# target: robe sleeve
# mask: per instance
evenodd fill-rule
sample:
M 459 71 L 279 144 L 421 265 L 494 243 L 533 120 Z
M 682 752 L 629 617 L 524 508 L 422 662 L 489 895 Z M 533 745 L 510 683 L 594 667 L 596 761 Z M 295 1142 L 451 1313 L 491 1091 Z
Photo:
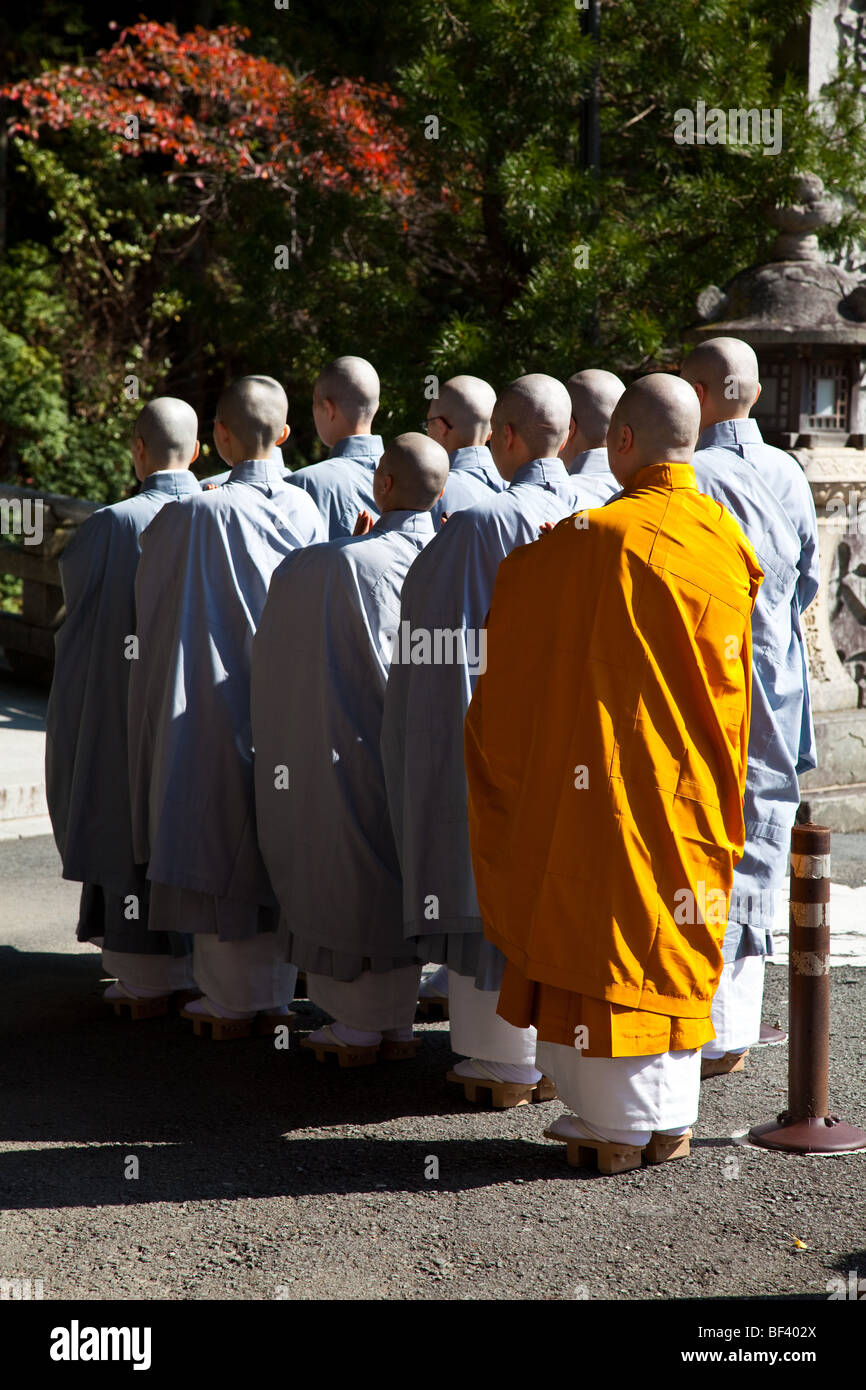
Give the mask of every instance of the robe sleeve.
M 803 518 L 800 528 L 801 543 L 801 553 L 798 565 L 799 577 L 797 587 L 797 594 L 800 612 L 804 612 L 814 599 L 818 591 L 820 577 L 817 520 L 814 502 L 808 482 L 803 478 L 804 501 Z
M 752 626 L 749 621 L 745 626 L 744 637 L 740 652 L 740 662 L 743 670 L 742 681 L 744 692 L 744 709 L 739 730 L 739 789 L 741 803 L 745 797 L 748 769 L 748 747 L 751 723 L 752 681 Z M 745 842 L 742 849 L 733 848 L 732 855 L 734 866 L 742 860 L 746 847 Z
M 45 767 L 47 801 L 56 843 L 61 856 L 65 857 L 80 724 L 91 667 L 98 615 L 96 611 L 110 552 L 113 519 L 107 510 L 99 510 L 83 523 L 67 546 L 60 559 L 60 571 L 66 612 L 64 622 L 55 639 L 55 668 L 47 712 Z

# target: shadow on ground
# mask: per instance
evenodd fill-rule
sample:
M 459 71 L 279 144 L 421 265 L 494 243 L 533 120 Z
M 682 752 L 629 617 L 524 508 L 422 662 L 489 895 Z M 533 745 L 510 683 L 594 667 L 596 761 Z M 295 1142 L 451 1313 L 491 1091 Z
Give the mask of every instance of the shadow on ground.
M 8 1208 L 33 1208 L 390 1190 L 423 1191 L 425 1160 L 433 1145 L 443 1172 L 440 1189 L 460 1190 L 562 1174 L 561 1148 L 516 1138 L 448 1139 L 447 1116 L 476 1112 L 443 1077 L 452 1059 L 444 1024 L 418 1028 L 424 1042 L 415 1060 L 350 1071 L 317 1062 L 292 1039 L 290 1050 L 277 1049 L 268 1037 L 217 1043 L 193 1036 L 190 1023 L 176 1016 L 134 1023 L 116 1017 L 103 1003 L 99 956 L 20 952 L 0 947 L 0 1002 L 8 1031 L 0 1061 L 0 1142 L 23 1146 L 0 1155 L 0 1204 Z M 417 1119 L 418 1140 L 375 1138 L 369 1128 L 408 1116 Z M 323 1022 L 323 1015 L 307 1001 L 295 1001 L 300 1035 Z M 123 1177 L 128 1155 L 138 1156 L 142 1173 L 134 1184 Z M 579 1173 L 576 1179 L 594 1181 L 596 1173 Z

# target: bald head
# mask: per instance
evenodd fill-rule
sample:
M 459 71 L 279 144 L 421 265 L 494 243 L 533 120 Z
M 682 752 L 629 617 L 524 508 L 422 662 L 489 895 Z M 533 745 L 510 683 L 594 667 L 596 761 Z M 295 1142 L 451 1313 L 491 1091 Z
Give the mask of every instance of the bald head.
M 374 478 L 374 496 L 380 511 L 403 510 L 428 511 L 439 498 L 447 480 L 449 469 L 448 455 L 442 446 L 426 436 L 415 432 L 408 432 L 398 436 L 388 444 L 378 464 Z
M 268 376 L 255 375 L 243 377 L 225 388 L 219 398 L 216 411 L 217 427 L 223 426 L 223 433 L 217 428 L 216 435 L 218 447 L 223 458 L 232 464 L 250 459 L 270 459 L 274 446 L 284 441 L 288 434 L 287 421 L 288 402 L 286 394 L 279 382 Z M 226 430 L 231 438 L 227 442 L 223 434 Z M 223 446 L 228 443 L 227 451 Z
M 490 434 L 492 413 L 496 400 L 495 390 L 488 383 L 477 377 L 469 375 L 461 375 L 450 379 L 441 387 L 438 397 L 429 403 L 428 418 L 431 422 L 430 432 L 450 453 L 460 448 L 485 444 Z M 437 429 L 434 434 L 433 421 Z
M 188 468 L 198 455 L 198 421 L 195 411 L 188 403 L 178 398 L 165 396 L 154 398 L 143 407 L 135 422 L 133 437 L 133 452 L 137 475 L 141 480 L 157 471 Z
M 723 421 L 747 417 L 760 394 L 759 370 L 757 357 L 750 345 L 739 339 L 728 337 L 717 337 L 700 343 L 687 358 L 681 369 L 681 376 L 695 389 L 701 404 L 701 428 Z
M 643 378 L 630 386 L 621 397 L 614 410 L 608 434 L 608 455 L 611 470 L 622 486 L 626 486 L 635 473 L 648 465 L 665 462 L 689 462 L 693 454 L 700 426 L 700 408 L 694 390 L 678 377 L 665 373 L 658 373 Z
M 566 383 L 571 402 L 571 412 L 575 425 L 574 433 L 563 451 L 562 456 L 567 465 L 572 463 L 579 454 L 591 449 L 604 447 L 611 417 L 615 407 L 625 390 L 625 385 L 615 374 L 601 369 L 588 369 L 572 375 Z
M 354 356 L 342 356 L 332 362 L 321 371 L 314 385 L 313 406 L 316 428 L 323 442 L 331 446 L 343 437 L 370 432 L 373 419 L 379 407 L 380 383 L 376 370 L 366 359 Z
M 559 380 L 544 374 L 530 374 L 513 381 L 499 396 L 493 411 L 490 447 L 499 472 L 509 482 L 517 469 L 525 463 L 537 458 L 555 458 L 567 439 L 571 418 L 571 401 L 568 391 Z

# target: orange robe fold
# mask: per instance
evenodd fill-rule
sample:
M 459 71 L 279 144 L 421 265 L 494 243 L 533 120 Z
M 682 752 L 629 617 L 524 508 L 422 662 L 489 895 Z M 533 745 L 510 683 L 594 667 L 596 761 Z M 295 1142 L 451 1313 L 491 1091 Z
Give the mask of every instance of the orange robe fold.
M 509 961 L 498 1011 L 515 1026 L 537 1025 L 541 1040 L 571 1044 L 579 1024 L 588 1028 L 588 1056 L 631 1056 L 699 1046 L 713 1036 L 709 1010 L 722 968 L 722 947 L 734 864 L 744 852 L 743 813 L 751 683 L 751 613 L 763 575 L 750 544 L 725 508 L 697 491 L 690 465 L 657 464 L 640 471 L 619 500 L 564 521 L 544 539 L 516 551 L 500 565 L 487 628 L 487 669 L 479 680 L 465 721 L 470 833 L 476 885 L 487 936 Z

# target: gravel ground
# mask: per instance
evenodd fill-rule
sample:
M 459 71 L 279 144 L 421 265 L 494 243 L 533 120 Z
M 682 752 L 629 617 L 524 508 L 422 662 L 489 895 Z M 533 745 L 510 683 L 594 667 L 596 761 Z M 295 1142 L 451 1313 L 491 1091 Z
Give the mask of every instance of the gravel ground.
M 443 1078 L 451 1057 L 445 1025 L 425 1025 L 418 1059 L 354 1072 L 320 1065 L 296 1048 L 279 1052 L 267 1038 L 220 1044 L 196 1038 L 181 1018 L 129 1024 L 115 1018 L 100 1001 L 100 957 L 72 940 L 77 887 L 61 883 L 53 843 L 37 839 L 1 844 L 0 987 L 0 1200 L 4 1209 L 0 1277 L 43 1278 L 45 1299 L 490 1299 L 827 1297 L 826 1281 L 838 1272 L 866 1274 L 866 1155 L 799 1159 L 745 1147 L 732 1138 L 785 1106 L 787 1048 L 753 1052 L 746 1073 L 705 1082 L 691 1160 L 609 1178 L 567 1168 L 563 1149 L 542 1139 L 543 1125 L 561 1111 L 558 1103 L 503 1112 L 471 1108 Z M 863 1033 L 866 969 L 839 966 L 832 973 L 831 1105 L 845 1119 L 866 1128 Z M 834 847 L 834 879 L 862 883 L 866 836 L 839 837 Z M 768 970 L 766 1020 L 786 1020 L 786 971 Z M 301 1030 L 322 1021 L 312 1004 L 297 1004 Z M 130 1155 L 138 1159 L 139 1177 L 127 1177 Z

